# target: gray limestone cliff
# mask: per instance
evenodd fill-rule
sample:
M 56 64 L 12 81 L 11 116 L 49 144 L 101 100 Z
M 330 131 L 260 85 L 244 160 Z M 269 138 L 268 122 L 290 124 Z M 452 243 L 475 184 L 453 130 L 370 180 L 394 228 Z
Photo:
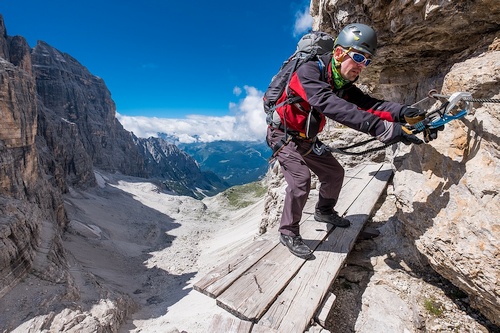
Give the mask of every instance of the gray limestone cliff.
M 101 79 L 89 73 L 85 68 L 69 55 L 62 53 L 40 40 L 31 52 L 33 73 L 36 82 L 37 94 L 40 101 L 38 130 L 41 143 L 49 147 L 47 160 L 54 160 L 54 172 L 65 179 L 58 179 L 58 184 L 69 182 L 69 184 L 83 187 L 94 186 L 95 182 L 92 167 L 96 167 L 126 173 L 143 174 L 140 165 L 141 159 L 131 139 L 114 117 L 114 105 L 109 92 Z
M 172 183 L 181 183 L 174 187 L 181 194 L 199 196 L 193 188 L 205 188 L 210 195 L 227 187 L 222 185 L 221 181 L 212 176 L 208 177 L 200 171 L 194 160 L 186 154 L 179 154 L 174 145 L 154 139 L 138 139 L 131 133 L 125 130 L 116 117 L 116 108 L 110 93 L 102 79 L 92 74 L 75 59 L 40 40 L 31 52 L 32 69 L 36 84 L 36 90 L 40 103 L 38 110 L 38 122 L 39 144 L 41 148 L 45 145 L 50 149 L 41 149 L 43 160 L 52 166 L 50 172 L 56 175 L 56 183 L 64 190 L 63 184 L 66 180 L 69 185 L 82 187 L 95 186 L 93 168 L 135 176 L 157 178 Z
M 437 140 L 430 145 L 403 150 L 395 157 L 394 164 L 397 170 L 394 180 L 396 196 L 399 202 L 398 218 L 404 222 L 406 232 L 435 270 L 469 295 L 471 304 L 494 323 L 500 325 L 500 283 L 499 279 L 500 255 L 500 168 L 500 104 L 474 103 L 473 112 L 462 120 L 450 123 Z M 449 94 L 458 91 L 468 91 L 478 98 L 500 98 L 500 50 L 490 50 L 481 55 L 455 64 L 444 78 L 443 94 Z
M 3 18 L 0 14 L 0 255 L 0 308 L 5 309 L 11 306 L 6 295 L 22 281 L 33 275 L 49 284 L 57 296 L 44 300 L 42 295 L 34 295 L 40 303 L 39 311 L 48 313 L 65 306 L 76 311 L 64 318 L 66 327 L 78 323 L 88 331 L 99 332 L 110 331 L 110 327 L 117 328 L 133 305 L 128 296 L 117 293 L 107 286 L 100 286 L 95 277 L 86 273 L 74 274 L 82 269 L 65 250 L 62 241 L 68 222 L 62 195 L 73 188 L 82 189 L 97 186 L 94 168 L 134 176 L 149 177 L 170 192 L 198 197 L 215 193 L 227 187 L 216 175 L 203 173 L 191 157 L 180 152 L 175 146 L 152 139 L 138 139 L 131 133 L 125 130 L 115 117 L 115 105 L 103 80 L 92 74 L 74 58 L 41 41 L 32 49 L 22 36 L 8 36 Z M 79 292 L 78 283 L 95 284 L 95 297 L 108 300 L 102 309 L 109 314 L 102 322 L 92 314 L 81 312 L 86 296 Z M 3 315 L 0 324 L 1 330 L 9 330 L 8 317 Z
M 50 184 L 51 175 L 47 174 L 41 164 L 36 142 L 38 101 L 36 94 L 36 85 L 31 69 L 30 48 L 24 39 L 19 37 L 7 37 L 3 21 L 0 19 L 0 83 L 0 113 L 1 117 L 0 132 L 0 213 L 0 297 L 4 294 L 30 271 L 41 278 L 57 282 L 70 280 L 67 270 L 67 264 L 61 242 L 62 229 L 67 221 L 60 192 Z

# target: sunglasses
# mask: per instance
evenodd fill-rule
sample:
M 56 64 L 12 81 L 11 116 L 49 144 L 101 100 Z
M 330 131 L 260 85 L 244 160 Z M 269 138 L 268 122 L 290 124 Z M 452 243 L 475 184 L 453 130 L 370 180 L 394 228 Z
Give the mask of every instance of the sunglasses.
M 363 55 L 363 54 L 352 51 L 347 51 L 349 52 L 346 52 L 352 60 L 359 64 L 363 64 L 364 66 L 368 66 L 371 62 L 372 60 Z

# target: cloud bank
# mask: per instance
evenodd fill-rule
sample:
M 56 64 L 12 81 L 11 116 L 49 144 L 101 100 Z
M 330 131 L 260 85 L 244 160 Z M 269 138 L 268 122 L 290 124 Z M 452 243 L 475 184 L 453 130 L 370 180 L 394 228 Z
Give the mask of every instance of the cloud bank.
M 229 115 L 221 117 L 194 115 L 189 115 L 184 118 L 165 118 L 121 115 L 117 112 L 116 117 L 126 130 L 133 132 L 137 136 L 142 138 L 157 137 L 159 132 L 178 138 L 179 142 L 190 143 L 198 141 L 209 142 L 221 140 L 236 141 L 261 141 L 265 139 L 267 126 L 262 104 L 263 92 L 253 87 L 248 86 L 240 87 L 233 87 L 233 95 L 242 98 L 236 103 L 229 103 Z M 299 10 L 295 15 L 295 20 L 293 31 L 294 36 L 301 35 L 311 30 L 313 21 L 310 12 L 310 7 L 306 6 L 303 10 Z M 154 66 L 154 64 L 143 65 L 149 68 Z
M 243 89 L 235 87 L 233 91 L 237 97 L 244 93 L 243 98 L 236 103 L 230 102 L 229 107 L 230 115 L 221 117 L 194 115 L 190 115 L 185 118 L 166 118 L 135 116 L 128 116 L 117 113 L 116 117 L 126 130 L 133 132 L 137 136 L 143 138 L 158 137 L 158 133 L 164 133 L 178 138 L 179 142 L 188 143 L 199 141 L 204 142 L 209 142 L 221 140 L 236 141 L 261 141 L 265 139 L 267 125 L 265 119 L 265 114 L 263 110 L 262 101 L 263 93 L 254 87 L 244 86 Z
M 310 14 L 310 7 L 308 6 L 302 11 L 300 11 L 295 14 L 294 35 L 294 36 L 298 36 L 308 32 L 312 29 L 313 19 L 311 15 Z

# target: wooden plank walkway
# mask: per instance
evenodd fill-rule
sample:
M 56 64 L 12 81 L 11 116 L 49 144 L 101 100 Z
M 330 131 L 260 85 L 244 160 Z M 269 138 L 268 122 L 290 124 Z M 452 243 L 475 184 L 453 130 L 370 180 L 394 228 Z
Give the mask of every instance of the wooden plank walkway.
M 278 233 L 267 234 L 254 241 L 234 256 L 211 271 L 194 285 L 194 289 L 216 299 L 217 304 L 229 312 L 228 316 L 214 318 L 209 332 L 253 332 L 271 332 L 302 333 L 308 328 L 316 314 L 323 304 L 332 305 L 326 300 L 332 296 L 328 290 L 344 264 L 346 258 L 380 196 L 383 192 L 392 173 L 389 164 L 363 164 L 346 172 L 342 191 L 336 210 L 351 221 L 350 228 L 335 228 L 328 224 L 315 221 L 313 217 L 316 198 L 309 198 L 301 222 L 301 235 L 307 245 L 314 250 L 314 258 L 309 260 L 300 259 L 291 254 L 286 247 L 279 244 Z

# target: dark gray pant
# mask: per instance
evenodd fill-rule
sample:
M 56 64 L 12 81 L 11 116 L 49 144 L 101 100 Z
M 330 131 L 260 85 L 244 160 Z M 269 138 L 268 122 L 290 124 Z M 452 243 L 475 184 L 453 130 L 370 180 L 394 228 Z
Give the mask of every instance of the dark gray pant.
M 283 211 L 279 231 L 286 235 L 293 236 L 300 235 L 299 224 L 302 216 L 302 212 L 307 200 L 310 191 L 311 179 L 311 170 L 317 175 L 320 182 L 319 199 L 316 205 L 316 209 L 324 213 L 331 213 L 338 199 L 342 185 L 344 176 L 344 169 L 330 152 L 326 151 L 319 155 L 314 152 L 307 153 L 311 147 L 311 142 L 298 139 L 294 139 L 287 144 L 279 153 L 277 157 L 286 181 L 287 185 Z M 274 128 L 269 128 L 267 135 L 268 143 L 273 147 L 281 140 L 284 134 L 282 131 Z

